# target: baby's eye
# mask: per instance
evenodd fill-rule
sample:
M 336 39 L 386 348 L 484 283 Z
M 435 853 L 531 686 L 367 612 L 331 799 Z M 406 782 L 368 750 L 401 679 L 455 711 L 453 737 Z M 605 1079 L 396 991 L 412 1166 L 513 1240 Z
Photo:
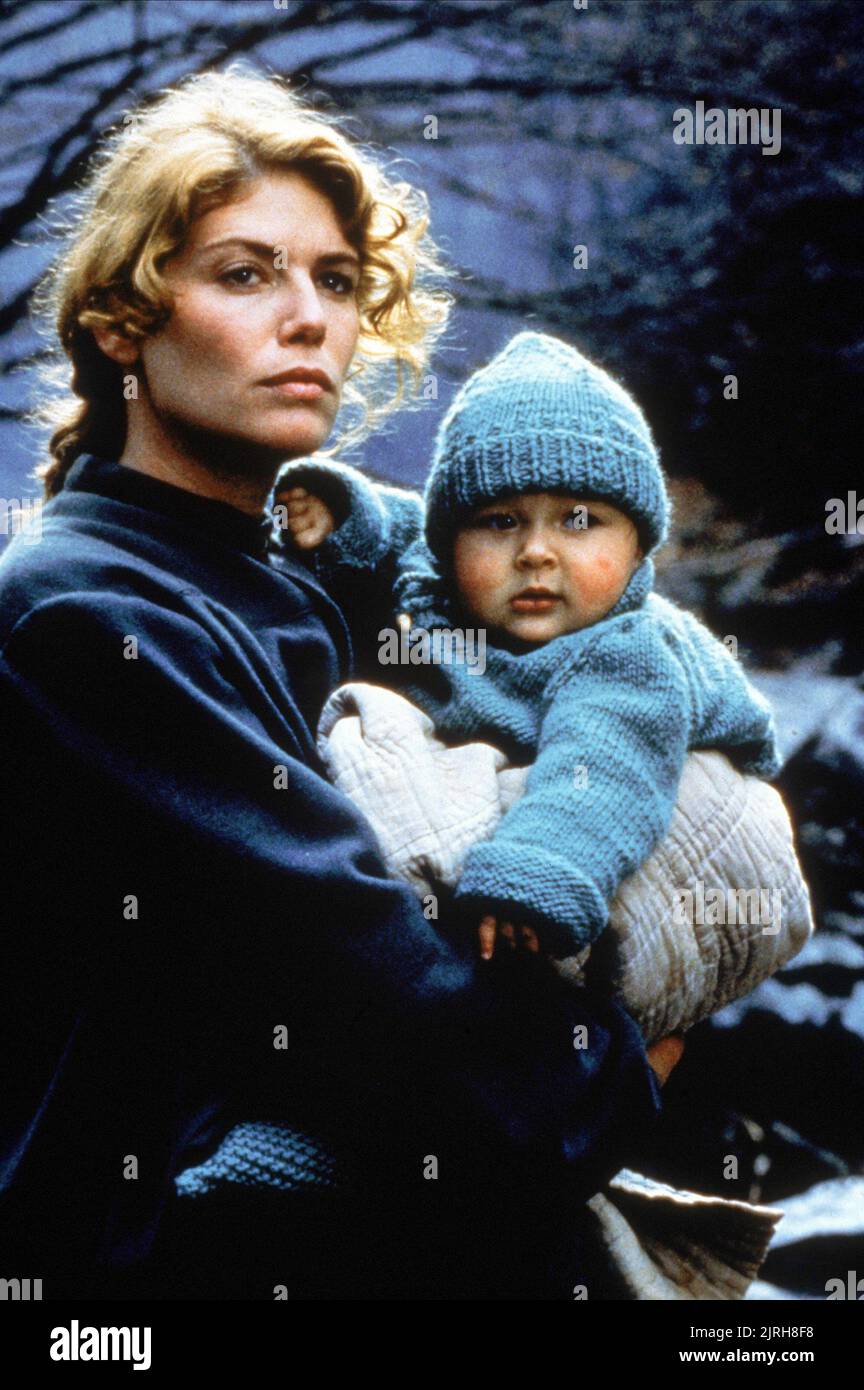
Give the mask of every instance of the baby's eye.
M 582 506 L 575 506 L 566 514 L 565 523 L 568 529 L 585 530 L 600 524 L 600 518 L 595 512 Z
M 494 513 L 489 513 L 479 517 L 475 521 L 476 525 L 487 529 L 498 530 L 510 529 L 510 525 L 515 524 L 515 519 L 511 513 L 503 512 L 496 512 Z
M 230 268 L 222 273 L 219 278 L 221 282 L 242 288 L 252 287 L 263 278 L 258 267 L 249 263 L 245 263 Z M 249 275 L 258 277 L 257 281 L 249 280 Z

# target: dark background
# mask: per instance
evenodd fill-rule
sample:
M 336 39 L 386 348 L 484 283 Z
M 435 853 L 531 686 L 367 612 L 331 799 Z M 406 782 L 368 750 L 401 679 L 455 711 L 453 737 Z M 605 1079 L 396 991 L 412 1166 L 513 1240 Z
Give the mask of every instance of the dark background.
M 746 667 L 774 703 L 787 762 L 778 782 L 793 815 L 819 930 L 802 955 L 749 998 L 695 1029 L 671 1082 L 655 1175 L 686 1187 L 777 1203 L 794 1197 L 754 1296 L 824 1297 L 824 1280 L 864 1266 L 864 841 L 860 816 L 864 783 L 863 629 L 864 535 L 826 532 L 826 502 L 864 487 L 862 463 L 862 157 L 864 5 L 832 0 L 590 0 L 584 11 L 563 0 L 540 3 L 292 3 L 278 10 L 272 0 L 7 0 L 0 19 L 0 272 L 5 296 L 0 318 L 0 494 L 18 499 L 40 495 L 31 473 L 42 446 L 22 417 L 34 400 L 34 366 L 44 348 L 28 319 L 28 295 L 53 252 L 52 220 L 80 179 L 98 136 L 137 99 L 184 75 L 243 57 L 259 69 L 290 75 L 321 109 L 351 116 L 349 130 L 385 150 L 394 170 L 429 193 L 433 233 L 456 268 L 457 311 L 434 365 L 437 396 L 401 413 L 354 458 L 382 478 L 422 484 L 436 424 L 459 382 L 526 324 L 561 335 L 615 372 L 642 403 L 655 433 L 676 503 L 676 533 L 657 564 L 661 591 L 696 611 L 720 636 L 735 635 Z M 701 100 L 709 107 L 780 108 L 783 148 L 771 157 L 756 146 L 674 144 L 672 112 Z M 740 1157 L 738 1181 L 722 1178 L 722 1155 Z M 588 247 L 588 269 L 573 269 L 574 246 Z M 723 378 L 738 378 L 738 400 L 724 400 Z M 425 139 L 429 115 L 437 119 L 437 139 Z

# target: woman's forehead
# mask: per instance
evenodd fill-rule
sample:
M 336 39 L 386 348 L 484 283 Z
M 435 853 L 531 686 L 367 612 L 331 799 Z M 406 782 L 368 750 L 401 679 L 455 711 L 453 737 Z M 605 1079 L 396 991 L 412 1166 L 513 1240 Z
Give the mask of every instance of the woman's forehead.
M 237 196 L 202 213 L 190 226 L 189 244 L 201 248 L 229 237 L 266 244 L 272 249 L 298 237 L 321 244 L 322 251 L 343 251 L 353 254 L 333 205 L 327 196 L 299 172 L 287 170 L 261 174 L 245 185 Z

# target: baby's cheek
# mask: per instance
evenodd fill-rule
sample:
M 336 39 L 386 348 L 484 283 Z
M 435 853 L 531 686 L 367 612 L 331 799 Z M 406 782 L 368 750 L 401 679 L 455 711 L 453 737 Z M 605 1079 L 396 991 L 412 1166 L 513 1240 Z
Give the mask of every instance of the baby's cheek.
M 464 546 L 457 549 L 455 557 L 455 568 L 457 584 L 463 601 L 472 607 L 483 607 L 487 601 L 495 596 L 501 585 L 500 565 L 495 558 L 484 554 L 481 547 Z
M 583 569 L 579 577 L 579 587 L 585 599 L 597 604 L 613 602 L 620 593 L 628 572 L 622 563 L 608 556 L 601 555 L 596 557 L 591 564 Z

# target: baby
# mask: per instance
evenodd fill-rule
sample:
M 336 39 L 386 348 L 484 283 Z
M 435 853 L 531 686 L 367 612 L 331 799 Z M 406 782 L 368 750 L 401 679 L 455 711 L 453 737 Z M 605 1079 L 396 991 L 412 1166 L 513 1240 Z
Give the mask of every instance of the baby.
M 329 460 L 299 460 L 281 469 L 274 492 L 275 544 L 302 556 L 346 613 L 356 651 L 357 678 L 388 685 L 426 711 L 440 740 L 452 746 L 481 739 L 502 749 L 514 763 L 531 764 L 524 796 L 503 817 L 494 835 L 469 849 L 455 895 L 477 928 L 481 954 L 489 959 L 500 939 L 509 948 L 567 958 L 599 938 L 618 886 L 643 863 L 669 827 L 685 757 L 691 749 L 719 749 L 742 770 L 770 780 L 780 769 L 771 707 L 750 684 L 733 656 L 695 617 L 654 592 L 653 552 L 665 541 L 670 517 L 669 500 L 650 430 L 637 404 L 607 373 L 564 342 L 536 332 L 521 332 L 459 391 L 440 426 L 424 496 L 371 481 L 356 469 Z M 425 661 L 410 646 L 411 637 L 476 632 L 486 641 L 483 673 L 461 660 Z M 408 659 L 391 665 L 393 643 L 382 643 L 396 617 L 409 636 Z

